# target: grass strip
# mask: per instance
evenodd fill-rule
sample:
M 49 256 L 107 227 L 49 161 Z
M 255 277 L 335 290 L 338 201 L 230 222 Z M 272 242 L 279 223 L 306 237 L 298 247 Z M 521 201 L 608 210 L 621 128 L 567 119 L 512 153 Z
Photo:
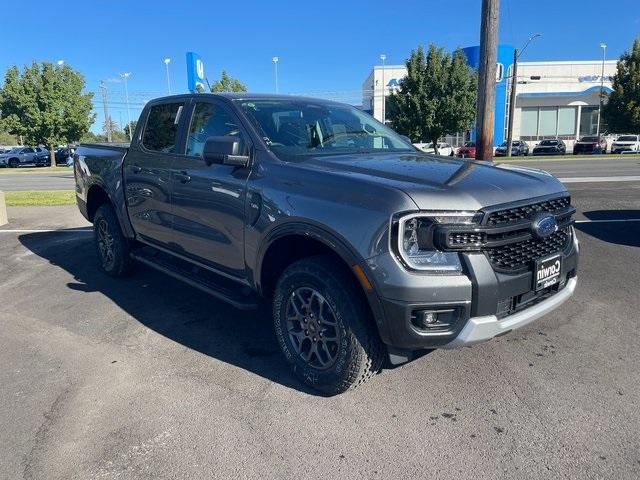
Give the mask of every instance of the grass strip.
M 5 191 L 6 206 L 48 206 L 71 205 L 76 203 L 75 196 L 75 191 L 71 190 L 57 190 L 53 191 Z

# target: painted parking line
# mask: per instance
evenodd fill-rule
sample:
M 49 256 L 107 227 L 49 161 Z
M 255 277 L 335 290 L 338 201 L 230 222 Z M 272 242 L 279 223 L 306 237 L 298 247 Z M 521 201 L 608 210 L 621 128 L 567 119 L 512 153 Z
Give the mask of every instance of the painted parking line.
M 575 223 L 609 223 L 630 222 L 640 222 L 640 219 L 595 219 L 593 220 L 576 220 Z
M 0 233 L 49 233 L 53 232 L 60 233 L 92 233 L 93 229 L 90 227 L 86 228 L 64 229 L 0 229 Z
M 591 183 L 614 182 L 629 182 L 640 181 L 640 176 L 611 176 L 609 177 L 576 177 L 558 178 L 563 183 Z

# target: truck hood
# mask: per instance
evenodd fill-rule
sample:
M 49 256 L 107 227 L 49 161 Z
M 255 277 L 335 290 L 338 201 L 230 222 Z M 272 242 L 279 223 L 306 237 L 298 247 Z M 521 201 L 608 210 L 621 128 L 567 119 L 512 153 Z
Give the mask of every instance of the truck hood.
M 510 165 L 496 165 L 480 162 L 421 154 L 389 154 L 367 154 L 320 157 L 315 157 L 299 164 L 305 168 L 322 170 L 334 174 L 348 176 L 364 181 L 381 183 L 401 190 L 411 197 L 419 209 L 440 210 L 478 210 L 484 207 L 542 196 L 566 191 L 565 187 L 553 176 L 543 171 Z

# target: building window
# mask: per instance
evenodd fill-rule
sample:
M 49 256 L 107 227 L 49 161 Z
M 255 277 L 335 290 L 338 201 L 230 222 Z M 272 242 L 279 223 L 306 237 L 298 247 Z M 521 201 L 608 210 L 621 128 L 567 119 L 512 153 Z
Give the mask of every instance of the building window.
M 539 115 L 539 123 L 538 136 L 556 136 L 557 132 L 557 107 L 541 107 Z
M 576 107 L 558 107 L 558 120 L 557 135 L 562 136 L 575 135 L 576 129 Z
M 580 136 L 590 135 L 594 135 L 597 131 L 598 115 L 598 106 L 584 106 L 581 108 L 580 123 Z
M 576 130 L 576 120 L 577 112 L 576 107 L 564 107 L 554 106 L 552 107 L 523 107 L 521 110 L 521 118 L 520 137 L 524 140 L 536 140 L 547 137 L 557 138 L 561 137 L 565 139 L 574 138 Z
M 538 107 L 523 107 L 521 113 L 521 136 L 533 137 L 537 137 L 538 123 Z

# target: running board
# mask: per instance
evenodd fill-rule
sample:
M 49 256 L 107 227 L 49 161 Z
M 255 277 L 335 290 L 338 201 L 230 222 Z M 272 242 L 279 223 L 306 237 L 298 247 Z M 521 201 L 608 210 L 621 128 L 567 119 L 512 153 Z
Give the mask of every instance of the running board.
M 181 281 L 237 308 L 244 310 L 249 310 L 258 308 L 260 300 L 257 294 L 247 286 L 226 278 L 186 261 L 177 258 L 151 247 L 146 246 L 131 253 L 131 257 L 135 260 Z

